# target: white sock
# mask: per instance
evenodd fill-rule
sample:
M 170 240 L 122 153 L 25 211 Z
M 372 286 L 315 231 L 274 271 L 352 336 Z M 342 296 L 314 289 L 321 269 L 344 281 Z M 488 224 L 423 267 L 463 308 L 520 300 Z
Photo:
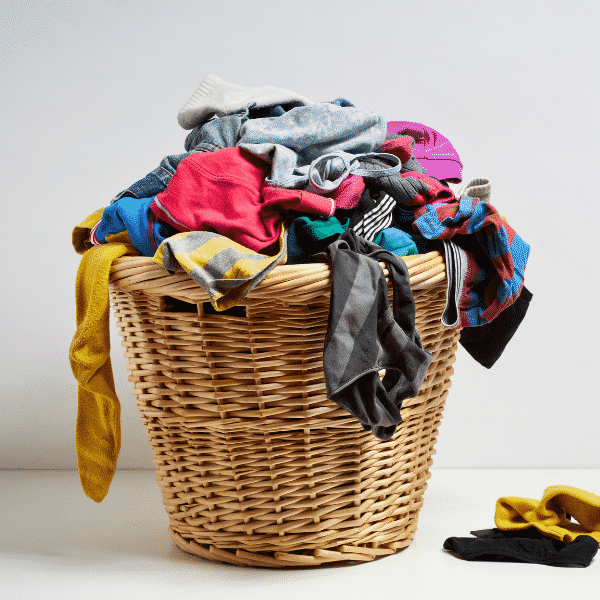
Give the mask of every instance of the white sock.
M 467 196 L 473 198 L 478 198 L 485 202 L 489 202 L 491 194 L 491 183 L 489 179 L 485 178 L 476 178 L 463 185 L 457 195 L 457 199 L 463 196 Z
M 270 86 L 251 88 L 229 83 L 214 75 L 207 75 L 178 114 L 178 122 L 183 129 L 191 129 L 206 120 L 211 113 L 221 116 L 231 114 L 253 103 L 258 107 L 262 107 L 293 102 L 299 102 L 304 105 L 311 105 L 315 103 L 300 95 L 287 90 Z

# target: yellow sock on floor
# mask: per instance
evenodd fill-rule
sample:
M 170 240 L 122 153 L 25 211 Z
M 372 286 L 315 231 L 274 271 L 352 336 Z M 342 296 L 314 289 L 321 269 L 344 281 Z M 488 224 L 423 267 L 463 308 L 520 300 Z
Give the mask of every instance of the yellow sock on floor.
M 500 530 L 518 530 L 535 527 L 546 536 L 561 540 L 568 543 L 580 535 L 588 535 L 600 542 L 600 497 L 589 492 L 574 487 L 557 485 L 546 488 L 540 501 L 527 498 L 507 497 L 499 498 L 496 504 L 495 523 Z M 577 522 L 572 521 L 567 518 L 567 514 L 571 515 Z

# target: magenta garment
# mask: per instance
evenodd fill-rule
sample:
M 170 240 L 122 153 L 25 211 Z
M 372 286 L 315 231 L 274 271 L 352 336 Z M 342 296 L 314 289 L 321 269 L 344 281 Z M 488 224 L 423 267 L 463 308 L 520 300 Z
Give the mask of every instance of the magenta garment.
M 400 121 L 392 121 L 387 123 L 387 134 L 394 133 L 400 135 L 407 135 L 415 139 L 415 144 L 412 155 L 426 170 L 428 175 L 440 180 L 445 180 L 452 183 L 460 183 L 462 179 L 462 164 L 458 154 L 448 139 L 435 130 L 419 123 Z

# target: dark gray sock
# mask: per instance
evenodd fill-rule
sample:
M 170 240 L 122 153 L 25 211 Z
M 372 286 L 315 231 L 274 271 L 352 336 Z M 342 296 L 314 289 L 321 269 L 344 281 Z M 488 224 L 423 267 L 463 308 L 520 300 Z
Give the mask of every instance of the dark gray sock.
M 456 554 L 463 559 L 471 561 L 522 562 L 562 567 L 588 567 L 599 548 L 598 542 L 590 536 L 581 535 L 569 544 L 545 536 L 535 528 L 517 531 L 504 531 L 496 529 L 480 530 L 470 532 L 476 537 L 468 538 L 451 537 L 444 542 L 443 548 Z

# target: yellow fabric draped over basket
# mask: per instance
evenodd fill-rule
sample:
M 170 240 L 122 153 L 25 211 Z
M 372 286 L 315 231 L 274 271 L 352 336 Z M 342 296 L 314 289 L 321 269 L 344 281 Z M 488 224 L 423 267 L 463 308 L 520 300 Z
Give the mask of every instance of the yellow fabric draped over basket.
M 230 314 L 211 311 L 207 293 L 185 273 L 172 275 L 146 257 L 122 257 L 111 266 L 111 298 L 126 351 L 133 390 L 147 432 L 173 540 L 182 549 L 205 558 L 240 565 L 283 567 L 316 565 L 342 561 L 366 561 L 391 554 L 408 545 L 414 536 L 443 407 L 449 388 L 459 330 L 445 328 L 440 321 L 446 298 L 445 266 L 440 252 L 405 257 L 417 310 L 416 325 L 425 347 L 434 357 L 418 396 L 403 402 L 402 421 L 391 440 L 383 442 L 364 429 L 354 417 L 326 398 L 322 353 L 327 324 L 331 278 L 328 264 L 277 266 Z

